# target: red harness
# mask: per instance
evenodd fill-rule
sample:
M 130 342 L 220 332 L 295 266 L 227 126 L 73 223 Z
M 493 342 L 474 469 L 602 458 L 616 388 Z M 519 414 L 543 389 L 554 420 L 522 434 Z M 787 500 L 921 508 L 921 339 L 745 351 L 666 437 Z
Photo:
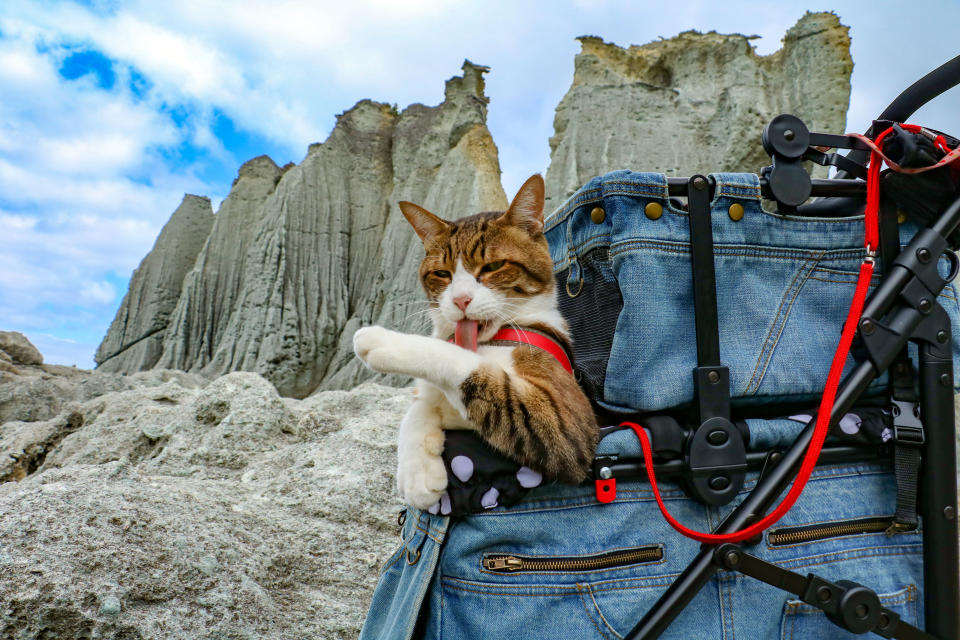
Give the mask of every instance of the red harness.
M 545 351 L 554 357 L 568 373 L 573 374 L 572 364 L 564 347 L 557 341 L 539 332 L 532 330 L 526 330 L 503 327 L 494 334 L 487 343 L 498 342 L 510 342 L 530 345 Z M 448 341 L 464 348 L 470 347 L 461 343 L 458 334 Z

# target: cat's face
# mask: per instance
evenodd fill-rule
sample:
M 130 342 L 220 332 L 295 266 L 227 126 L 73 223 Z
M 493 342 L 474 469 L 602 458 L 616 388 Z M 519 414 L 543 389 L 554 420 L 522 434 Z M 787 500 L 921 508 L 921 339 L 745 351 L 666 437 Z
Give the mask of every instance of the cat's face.
M 543 232 L 543 179 L 536 174 L 523 185 L 506 212 L 484 212 L 452 222 L 446 222 L 415 204 L 400 202 L 401 210 L 423 241 L 426 252 L 418 273 L 429 301 L 436 336 L 443 337 L 452 335 L 459 321 L 477 320 L 478 341 L 488 340 L 502 326 L 512 324 L 521 325 L 539 321 L 544 312 L 554 307 L 554 284 L 551 259 Z

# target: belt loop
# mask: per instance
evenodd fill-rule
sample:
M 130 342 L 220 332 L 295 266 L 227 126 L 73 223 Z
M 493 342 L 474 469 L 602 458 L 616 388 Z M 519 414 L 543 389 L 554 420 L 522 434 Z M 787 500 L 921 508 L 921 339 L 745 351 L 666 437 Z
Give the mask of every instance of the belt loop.
M 586 207 L 591 205 L 583 205 L 572 212 L 565 222 L 566 226 L 566 237 L 568 257 L 568 276 L 565 285 L 567 294 L 570 298 L 574 298 L 582 291 L 583 285 L 583 280 L 580 266 L 577 258 L 575 245 L 572 231 L 577 214 Z

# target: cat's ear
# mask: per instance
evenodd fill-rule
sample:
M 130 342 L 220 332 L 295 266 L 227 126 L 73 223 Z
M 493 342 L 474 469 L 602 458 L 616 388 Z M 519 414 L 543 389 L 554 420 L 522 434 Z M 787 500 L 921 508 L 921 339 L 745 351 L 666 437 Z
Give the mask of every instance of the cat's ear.
M 520 188 L 507 210 L 500 219 L 511 224 L 522 227 L 535 236 L 543 231 L 543 215 L 545 192 L 544 182 L 540 174 L 534 174 Z
M 417 234 L 425 244 L 430 238 L 444 231 L 449 225 L 449 223 L 423 208 L 418 205 L 405 201 L 400 201 L 398 204 L 404 216 L 414 229 Z

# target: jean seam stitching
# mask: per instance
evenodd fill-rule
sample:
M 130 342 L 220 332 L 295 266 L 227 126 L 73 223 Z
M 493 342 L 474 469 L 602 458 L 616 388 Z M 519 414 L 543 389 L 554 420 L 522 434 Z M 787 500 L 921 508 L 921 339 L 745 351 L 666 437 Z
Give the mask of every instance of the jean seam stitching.
M 830 259 L 841 259 L 862 257 L 864 251 L 855 249 L 846 249 L 830 252 L 813 249 L 787 249 L 757 245 L 732 245 L 714 244 L 714 256 L 727 257 L 750 257 L 767 260 L 792 261 L 826 257 Z M 650 239 L 628 239 L 610 243 L 610 255 L 613 257 L 637 248 L 682 255 L 688 255 L 690 251 L 688 242 Z
M 603 624 L 618 640 L 622 640 L 623 636 L 612 627 L 605 617 L 596 600 L 592 589 L 589 584 L 584 586 L 589 595 L 594 608 L 600 620 Z
M 726 584 L 726 590 L 729 607 L 729 624 L 731 640 L 736 640 L 735 630 L 734 611 L 732 589 L 733 580 Z
M 720 613 L 721 633 L 722 640 L 728 640 L 727 634 L 726 613 L 726 603 L 724 595 L 725 588 L 723 582 L 718 580 L 717 583 L 717 593 Z
M 792 569 L 813 566 L 817 566 L 854 559 L 878 557 L 889 557 L 915 555 L 922 553 L 922 546 L 919 542 L 913 545 L 917 549 L 902 549 L 902 545 L 898 545 L 863 547 L 839 550 L 813 556 L 804 556 L 788 559 L 779 559 L 778 562 L 784 567 L 788 566 Z M 874 553 L 860 553 L 865 551 L 874 551 Z
M 767 349 L 767 345 L 770 341 L 772 335 L 778 324 L 779 319 L 785 304 L 798 279 L 799 279 L 810 259 L 809 256 L 797 270 L 792 281 L 784 292 L 773 321 L 764 340 L 752 373 L 751 377 L 743 391 L 743 394 L 749 394 L 752 388 L 765 353 Z M 756 387 L 759 389 L 759 382 Z
M 770 347 L 762 370 L 756 382 L 756 391 L 760 387 L 771 362 L 774 354 L 790 316 L 793 307 L 809 276 L 812 272 L 812 268 L 809 268 L 800 282 L 796 284 L 796 289 L 786 309 L 774 342 Z M 812 266 L 815 267 L 819 257 Z
M 808 260 L 815 257 L 825 261 L 862 258 L 864 249 L 859 248 L 821 249 L 817 248 L 783 247 L 746 243 L 719 243 L 714 244 L 714 255 L 738 257 L 754 257 L 766 259 Z M 675 240 L 660 238 L 625 238 L 610 243 L 611 251 L 623 252 L 623 248 L 636 246 L 655 249 L 670 253 L 690 254 L 690 242 L 686 239 Z M 594 236 L 582 242 L 581 246 L 600 236 Z

